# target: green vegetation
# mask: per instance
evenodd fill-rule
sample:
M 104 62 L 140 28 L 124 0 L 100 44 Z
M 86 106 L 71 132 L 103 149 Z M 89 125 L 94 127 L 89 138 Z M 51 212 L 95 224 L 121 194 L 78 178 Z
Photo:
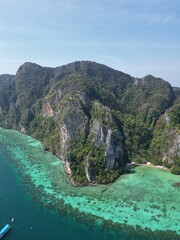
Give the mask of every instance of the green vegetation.
M 86 61 L 88 62 L 77 62 L 53 69 L 51 68 L 44 68 L 36 64 L 26 63 L 21 66 L 15 76 L 0 76 L 0 126 L 7 128 L 12 128 L 24 131 L 33 137 L 42 141 L 45 149 L 49 150 L 53 153 L 69 161 L 72 172 L 72 179 L 76 182 L 83 184 L 87 184 L 87 179 L 85 171 L 87 162 L 91 164 L 92 170 L 92 176 L 97 183 L 108 183 L 117 179 L 126 163 L 132 161 L 143 163 L 149 161 L 154 164 L 163 165 L 171 169 L 172 173 L 179 174 L 179 162 L 177 145 L 180 127 L 180 115 L 179 90 L 174 91 L 169 84 L 161 79 L 149 75 L 141 79 L 136 79 L 131 76 L 107 67 L 103 65 Z M 112 169 L 107 169 L 107 143 L 110 147 L 110 154 L 115 156 L 115 163 Z M 122 160 L 119 152 L 122 147 L 124 154 Z M 48 109 L 54 113 L 53 115 L 48 115 Z M 116 138 L 116 130 L 120 136 Z
M 171 110 L 170 115 L 170 125 L 171 127 L 175 127 L 179 129 L 180 129 L 180 104 L 176 104 L 178 105 L 174 105 L 176 106 Z
M 93 106 L 90 113 L 92 121 L 94 119 L 98 120 L 98 122 L 112 130 L 117 128 L 117 123 L 112 111 L 111 110 L 109 107 L 107 107 L 96 101 L 97 102 L 94 102 Z
M 165 152 L 168 147 L 168 137 L 169 137 L 167 132 L 165 131 L 166 125 L 165 120 L 164 122 L 163 118 L 160 118 L 157 123 L 155 128 L 153 132 L 153 137 L 148 151 L 148 155 L 149 159 L 153 164 L 158 165 L 162 165 L 162 161 L 161 160 L 163 153 L 165 153 Z
M 174 164 L 171 169 L 171 173 L 178 175 L 180 175 L 180 157 L 176 157 L 174 160 Z
M 49 118 L 45 118 L 41 115 L 36 115 L 36 116 L 32 121 L 28 127 L 28 134 L 32 136 L 37 139 L 41 140 L 43 143 L 44 144 L 44 148 L 59 156 L 59 144 L 58 144 L 60 136 L 59 135 L 59 128 L 57 124 L 58 123 L 55 123 L 54 119 L 50 117 Z
M 151 129 L 147 128 L 145 123 L 139 120 L 136 116 L 130 115 L 124 115 L 123 129 L 124 133 L 125 141 L 125 147 L 130 161 L 135 161 L 139 163 L 142 163 L 148 160 L 147 157 L 147 152 L 146 152 L 149 146 L 150 142 L 152 138 L 152 133 Z
M 112 170 L 114 169 L 107 169 L 106 167 L 105 154 L 104 156 L 105 150 L 105 146 L 97 147 L 90 141 L 86 142 L 88 143 L 82 143 L 78 142 L 78 143 L 75 142 L 71 143 L 70 151 L 67 157 L 69 159 L 72 172 L 73 180 L 82 184 L 86 184 L 87 183 L 87 179 L 85 173 L 85 165 L 87 160 L 91 161 L 92 166 L 93 165 L 95 180 L 97 183 L 104 184 L 115 181 L 119 176 L 120 174 L 120 170 L 118 169 Z

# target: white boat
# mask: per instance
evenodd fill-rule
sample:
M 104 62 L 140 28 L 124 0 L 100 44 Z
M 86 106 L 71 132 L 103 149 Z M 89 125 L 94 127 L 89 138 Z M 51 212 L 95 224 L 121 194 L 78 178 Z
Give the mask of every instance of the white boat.
M 9 230 L 11 228 L 9 224 L 6 224 L 0 231 L 0 238 L 2 238 Z

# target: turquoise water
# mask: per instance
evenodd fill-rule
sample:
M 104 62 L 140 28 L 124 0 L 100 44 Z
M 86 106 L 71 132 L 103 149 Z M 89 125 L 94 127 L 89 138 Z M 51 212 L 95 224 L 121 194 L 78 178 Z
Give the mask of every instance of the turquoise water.
M 0 200 L 0 217 L 0 227 L 9 222 L 12 217 L 16 217 L 12 225 L 12 231 L 8 234 L 13 236 L 13 239 L 73 239 L 71 238 L 86 239 L 179 239 L 180 235 L 180 228 L 179 224 L 180 220 L 180 208 L 179 204 L 180 198 L 180 191 L 178 184 L 180 181 L 179 177 L 171 174 L 166 171 L 148 167 L 142 167 L 136 168 L 136 174 L 125 175 L 113 184 L 104 186 L 88 187 L 77 188 L 68 184 L 63 168 L 62 162 L 50 153 L 44 152 L 41 143 L 31 138 L 14 131 L 0 129 L 0 146 L 1 151 L 0 160 L 1 167 L 0 174 L 0 189 L 1 193 Z M 144 172 L 144 177 L 140 176 L 142 171 Z
M 0 200 L 0 228 L 4 226 L 6 223 L 10 223 L 11 229 L 8 233 L 3 239 L 26 240 L 38 240 L 42 239 L 46 240 L 53 239 L 53 240 L 64 239 L 70 240 L 77 239 L 96 239 L 97 236 L 100 239 L 107 239 L 108 234 L 106 233 L 101 234 L 98 230 L 90 232 L 87 226 L 80 223 L 69 217 L 64 217 L 61 215 L 43 208 L 38 204 L 31 199 L 23 189 L 21 183 L 15 178 L 14 173 L 10 167 L 7 163 L 6 154 L 1 152 L 0 157 L 0 193 L 1 191 Z M 11 223 L 12 216 L 15 222 Z

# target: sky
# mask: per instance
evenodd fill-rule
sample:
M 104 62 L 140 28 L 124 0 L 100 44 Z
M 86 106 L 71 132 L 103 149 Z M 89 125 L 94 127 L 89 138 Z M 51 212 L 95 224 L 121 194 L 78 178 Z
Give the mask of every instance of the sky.
M 54 67 L 81 60 L 88 60 L 98 62 L 136 77 L 143 77 L 148 74 L 160 77 L 172 84 L 170 85 L 180 87 L 180 0 L 0 0 L 0 74 L 8 73 L 15 74 L 20 65 L 26 62 L 33 62 L 43 66 Z

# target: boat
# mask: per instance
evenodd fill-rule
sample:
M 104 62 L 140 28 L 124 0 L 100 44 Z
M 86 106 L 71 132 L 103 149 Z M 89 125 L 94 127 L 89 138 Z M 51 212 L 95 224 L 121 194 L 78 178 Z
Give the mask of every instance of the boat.
M 0 231 L 0 239 L 8 232 L 10 228 L 11 228 L 9 224 L 6 224 Z

